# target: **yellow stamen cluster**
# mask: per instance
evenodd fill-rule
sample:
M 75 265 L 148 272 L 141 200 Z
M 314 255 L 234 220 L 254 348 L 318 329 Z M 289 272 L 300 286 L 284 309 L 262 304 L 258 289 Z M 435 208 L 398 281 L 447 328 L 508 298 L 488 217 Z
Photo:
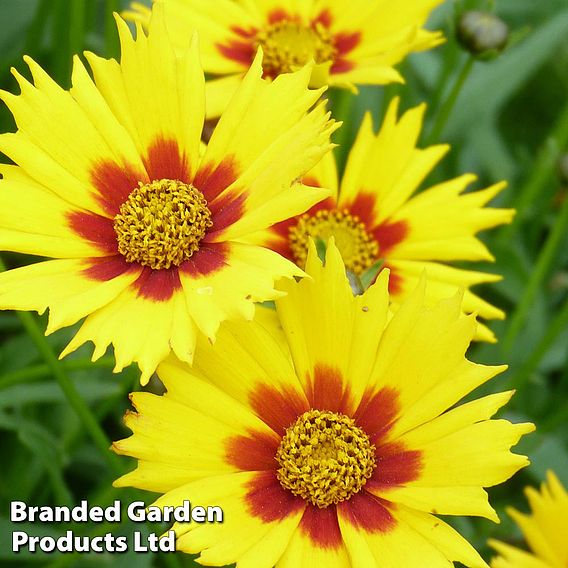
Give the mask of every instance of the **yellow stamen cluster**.
M 276 475 L 282 486 L 298 496 L 321 508 L 344 501 L 360 491 L 372 474 L 376 466 L 375 449 L 366 433 L 356 425 L 353 419 L 338 413 L 313 409 L 304 413 L 286 431 L 275 457 L 280 467 Z
M 336 54 L 336 49 L 333 42 L 333 37 L 329 30 L 319 22 L 310 28 L 300 23 L 289 21 L 282 21 L 271 25 L 257 34 L 256 39 L 257 46 L 262 47 L 264 56 L 263 61 L 263 67 L 268 76 L 276 76 L 282 73 L 288 73 L 296 70 L 305 65 L 313 59 L 317 63 L 322 63 L 333 60 Z
M 369 268 L 377 261 L 379 253 L 379 244 L 367 232 L 365 225 L 360 221 L 359 217 L 352 215 L 346 210 L 320 210 L 313 216 L 306 214 L 301 217 L 296 225 L 290 228 L 289 237 L 289 244 L 295 260 L 299 266 L 304 267 L 307 257 L 309 237 L 320 239 L 326 243 L 332 235 L 335 239 L 336 245 L 342 255 L 346 268 L 356 274 L 361 274 Z
M 118 249 L 128 262 L 135 262 L 153 269 L 167 269 L 172 266 L 178 266 L 188 259 L 198 250 L 201 241 L 212 224 L 211 214 L 203 194 L 194 187 L 175 180 L 163 179 L 145 185 L 141 183 L 131 193 L 120 209 L 114 220 L 114 228 L 117 235 Z

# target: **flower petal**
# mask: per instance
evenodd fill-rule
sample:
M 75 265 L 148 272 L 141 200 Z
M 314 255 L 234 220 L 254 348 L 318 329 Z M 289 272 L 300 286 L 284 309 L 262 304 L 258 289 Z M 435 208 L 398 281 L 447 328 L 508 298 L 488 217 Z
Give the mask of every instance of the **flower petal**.
M 254 315 L 254 302 L 262 302 L 272 300 L 283 294 L 274 288 L 274 282 L 279 278 L 291 278 L 305 274 L 299 268 L 270 250 L 251 245 L 233 242 L 222 246 L 212 245 L 206 247 L 180 268 L 181 281 L 189 310 L 199 329 L 213 341 L 221 320 L 244 318 L 251 320 Z
M 548 563 L 525 551 L 519 549 L 508 544 L 493 540 L 488 540 L 489 545 L 497 551 L 502 556 L 492 559 L 491 564 L 491 568 L 554 568 Z
M 401 506 L 389 509 L 394 522 L 387 527 L 375 525 L 369 520 L 374 508 L 378 507 L 369 498 L 355 503 L 347 502 L 339 508 L 339 521 L 343 537 L 353 566 L 374 566 L 382 568 L 421 568 L 426 565 L 430 568 L 450 568 L 454 566 L 453 561 L 458 561 L 471 568 L 487 568 L 486 564 L 470 545 L 453 529 L 435 517 L 407 509 Z
M 227 442 L 245 430 L 253 429 L 268 435 L 270 431 L 246 409 L 211 385 L 180 372 L 172 365 L 164 364 L 159 373 L 169 391 L 163 398 L 149 393 L 132 393 L 131 400 L 137 412 L 128 412 L 125 417 L 125 425 L 134 433 L 130 437 L 113 444 L 114 452 L 133 456 L 139 460 L 137 468 L 115 481 L 115 486 L 137 486 L 151 491 L 166 492 L 194 480 L 236 471 L 236 467 L 227 456 Z M 182 379 L 192 386 L 192 399 L 185 397 L 172 395 L 170 391 Z M 192 400 L 198 400 L 203 404 L 197 405 Z M 160 469 L 160 475 L 153 475 Z M 218 409 L 224 408 L 220 415 Z M 169 442 L 164 444 L 166 438 Z
M 42 262 L 0 273 L 0 304 L 3 309 L 34 310 L 41 314 L 49 307 L 50 313 L 47 334 L 60 328 L 71 325 L 90 313 L 111 303 L 138 277 L 137 270 L 131 270 L 127 267 L 119 267 L 112 272 L 112 276 L 103 280 L 94 279 L 92 275 L 93 270 L 105 270 L 110 261 L 106 259 L 81 260 L 71 259 L 61 259 Z
M 119 66 L 114 60 L 106 60 L 89 53 L 88 59 L 94 74 L 96 85 L 114 114 L 121 119 L 146 163 L 146 168 L 152 170 L 150 150 L 159 140 L 170 140 L 175 141 L 183 160 L 187 162 L 189 172 L 187 182 L 191 181 L 199 163 L 200 142 L 205 112 L 205 81 L 199 58 L 199 48 L 196 35 L 175 55 L 166 28 L 162 4 L 157 4 L 152 13 L 147 37 L 139 27 L 135 40 L 124 20 L 116 18 L 121 44 L 121 58 Z M 150 171 L 150 178 L 155 179 L 168 176 L 152 176 Z
M 419 260 L 465 260 L 474 261 L 487 260 L 491 261 L 495 259 L 482 242 L 474 235 L 479 231 L 512 222 L 514 210 L 488 208 L 483 206 L 507 186 L 502 182 L 484 190 L 461 194 L 476 176 L 465 175 L 426 190 L 405 204 L 390 218 L 390 222 L 405 222 L 409 228 L 406 238 L 392 249 L 389 255 L 390 259 Z
M 357 405 L 368 378 L 368 370 L 374 360 L 376 347 L 386 320 L 388 308 L 388 297 L 386 288 L 387 274 L 364 296 L 355 300 L 347 279 L 342 259 L 334 241 L 330 240 L 327 250 L 325 267 L 319 259 L 312 241 L 306 270 L 310 278 L 297 283 L 282 283 L 281 288 L 288 294 L 277 301 L 277 310 L 290 346 L 297 374 L 303 382 L 306 393 L 312 388 L 311 382 L 316 380 L 317 371 L 322 365 L 330 370 L 339 378 L 339 391 L 349 389 L 350 403 L 346 406 Z M 361 340 L 363 334 L 371 329 L 375 330 L 366 341 L 367 350 L 358 352 L 357 362 L 353 356 L 354 342 Z
M 443 301 L 431 308 L 424 308 L 426 279 L 422 278 L 418 287 L 406 300 L 400 309 L 396 312 L 383 333 L 369 386 L 376 391 L 388 387 L 398 392 L 400 408 L 405 410 L 397 419 L 394 428 L 389 435 L 394 438 L 399 433 L 407 431 L 436 417 L 472 390 L 490 378 L 503 371 L 505 367 L 485 367 L 471 363 L 465 359 L 465 353 L 474 335 L 476 324 L 474 318 L 461 315 L 461 296 L 457 295 L 451 299 Z
M 200 553 L 199 562 L 208 565 L 224 565 L 243 560 L 245 566 L 256 566 L 262 552 L 277 559 L 302 516 L 302 509 L 296 506 L 288 508 L 284 505 L 279 516 L 272 521 L 255 515 L 248 500 L 251 489 L 255 486 L 257 474 L 246 472 L 213 477 L 189 483 L 169 492 L 155 502 L 156 506 L 179 505 L 185 499 L 202 506 L 220 506 L 225 514 L 223 523 L 205 523 L 201 524 L 187 523 L 173 525 L 178 535 L 177 541 L 178 549 L 190 553 Z M 270 502 L 270 494 L 260 496 L 266 500 L 265 505 L 268 510 L 280 505 Z M 272 566 L 263 559 L 263 566 Z
M 109 344 L 113 344 L 116 363 L 114 372 L 119 372 L 133 362 L 137 362 L 142 372 L 141 383 L 146 384 L 159 363 L 166 358 L 172 349 L 182 360 L 191 361 L 197 336 L 197 330 L 189 315 L 184 296 L 180 289 L 179 280 L 165 281 L 166 274 L 156 274 L 165 271 L 155 271 L 151 273 L 143 272 L 134 283 L 108 304 L 91 313 L 61 355 L 63 357 L 74 351 L 88 340 L 95 344 L 94 360 L 102 356 L 105 352 Z
M 423 274 L 427 275 L 426 295 L 425 297 L 426 305 L 431 306 L 463 290 L 463 309 L 465 313 L 475 313 L 482 317 L 490 319 L 504 319 L 505 313 L 471 291 L 470 287 L 481 284 L 495 282 L 502 280 L 500 276 L 488 273 L 466 270 L 445 265 L 439 263 L 416 261 L 389 261 L 388 265 L 392 271 L 390 291 L 394 309 L 408 297 L 418 284 Z M 476 339 L 492 342 L 496 341 L 494 334 L 485 326 L 479 323 L 476 332 Z
M 80 258 L 101 256 L 108 253 L 79 236 L 70 228 L 69 217 L 74 214 L 87 214 L 49 191 L 46 187 L 37 183 L 19 167 L 3 165 L 0 169 L 2 177 L 0 181 L 0 248 L 4 250 L 58 258 Z
M 389 218 L 408 200 L 428 174 L 449 150 L 447 145 L 433 146 L 423 150 L 416 148 L 422 127 L 425 104 L 407 111 L 397 120 L 399 100 L 395 98 L 389 107 L 378 134 L 374 135 L 371 114 L 366 115 L 348 159 L 340 190 L 340 207 L 347 206 L 353 202 L 362 190 L 372 193 L 375 198 L 374 210 L 368 214 L 375 220 L 370 229 Z

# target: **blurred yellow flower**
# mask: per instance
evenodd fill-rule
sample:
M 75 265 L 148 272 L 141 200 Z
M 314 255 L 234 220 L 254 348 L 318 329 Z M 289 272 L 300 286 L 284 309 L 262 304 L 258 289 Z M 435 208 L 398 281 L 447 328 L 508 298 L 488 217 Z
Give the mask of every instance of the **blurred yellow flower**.
M 444 182 L 416 194 L 420 184 L 449 150 L 449 145 L 436 145 L 421 150 L 417 146 L 422 126 L 425 105 L 417 107 L 398 117 L 398 98 L 390 106 L 379 133 L 375 135 L 370 114 L 365 118 L 348 159 L 342 181 L 338 180 L 335 161 L 331 153 L 303 178 L 304 184 L 331 188 L 335 193 L 330 198 L 317 204 L 305 214 L 284 221 L 247 238 L 250 242 L 271 248 L 303 267 L 306 259 L 308 237 L 325 240 L 333 235 L 349 270 L 359 275 L 381 259 L 391 271 L 390 292 L 395 307 L 410 294 L 425 271 L 428 278 L 427 297 L 430 304 L 453 295 L 460 286 L 466 289 L 463 306 L 467 313 L 476 313 L 486 319 L 504 319 L 504 313 L 469 290 L 473 285 L 501 280 L 500 276 L 448 266 L 447 261 L 493 261 L 493 256 L 476 236 L 476 232 L 512 221 L 514 210 L 484 207 L 505 187 L 504 181 L 481 191 L 463 193 L 477 176 L 469 174 Z M 478 339 L 495 342 L 493 333 L 483 324 L 478 327 Z
M 133 393 L 134 412 L 127 413 L 125 420 L 134 435 L 113 445 L 116 452 L 138 459 L 138 468 L 115 481 L 116 486 L 132 486 L 163 494 L 155 504 L 160 507 L 181 505 L 187 499 L 194 505 L 219 506 L 225 511 L 223 524 L 176 523 L 178 550 L 200 554 L 199 563 L 217 566 L 232 564 L 262 568 L 364 567 L 397 568 L 449 568 L 454 560 L 472 568 L 488 567 L 467 541 L 435 515 L 472 515 L 498 520 L 483 488 L 504 482 L 529 461 L 509 451 L 534 426 L 490 419 L 510 399 L 512 392 L 494 394 L 460 405 L 459 400 L 506 368 L 477 365 L 464 358 L 476 327 L 475 317 L 462 315 L 460 295 L 427 309 L 424 304 L 424 281 L 393 316 L 389 313 L 388 272 L 383 270 L 376 283 L 362 296 L 353 296 L 339 251 L 331 239 L 323 267 L 312 244 L 305 269 L 311 278 L 281 282 L 286 295 L 276 301 L 278 317 L 257 310 L 260 320 L 226 322 L 220 328 L 215 346 L 201 339 L 192 368 L 171 357 L 157 369 L 167 394 Z
M 296 70 L 312 60 L 316 62 L 311 83 L 316 86 L 328 84 L 347 88 L 357 84 L 384 84 L 403 81 L 401 76 L 393 67 L 410 53 L 431 48 L 444 41 L 441 33 L 428 31 L 422 28 L 431 13 L 443 0 L 295 0 L 155 0 L 156 4 L 163 4 L 166 10 L 167 25 L 176 44 L 183 49 L 192 30 L 197 30 L 200 37 L 204 69 L 216 78 L 208 84 L 207 114 L 211 119 L 221 113 L 253 60 L 258 48 L 262 48 L 265 55 L 263 66 L 265 77 L 274 78 L 281 74 Z M 133 2 L 125 17 L 146 25 L 151 15 L 151 9 L 138 2 Z
M 508 513 L 519 526 L 532 552 L 527 552 L 505 543 L 495 540 L 490 540 L 489 544 L 501 555 L 492 560 L 491 568 L 566 568 L 568 564 L 568 494 L 554 473 L 549 471 L 546 482 L 542 484 L 540 492 L 529 486 L 525 491 L 533 514 L 524 514 L 514 509 L 509 509 Z
M 0 97 L 14 114 L 19 131 L 0 136 L 0 150 L 18 165 L 0 165 L 0 247 L 4 250 L 55 258 L 0 274 L 0 309 L 50 311 L 48 333 L 87 318 L 63 354 L 68 354 L 90 339 L 95 345 L 94 359 L 99 357 L 113 344 L 117 371 L 134 361 L 140 365 L 143 383 L 172 349 L 180 359 L 191 362 L 199 331 L 213 340 L 220 322 L 228 318 L 254 317 L 254 302 L 272 299 L 281 294 L 274 287 L 274 280 L 303 274 L 293 263 L 266 249 L 241 243 L 245 235 L 303 211 L 330 194 L 327 190 L 304 188 L 295 181 L 331 148 L 329 137 L 336 127 L 322 104 L 316 105 L 322 91 L 309 90 L 310 66 L 271 83 L 262 79 L 261 58 L 256 59 L 202 156 L 201 139 L 205 105 L 204 79 L 197 42 L 188 40 L 186 49 L 174 52 L 165 28 L 162 10 L 157 8 L 147 36 L 140 32 L 134 40 L 125 21 L 117 19 L 123 53 L 120 62 L 86 54 L 94 75 L 93 82 L 79 58 L 75 59 L 72 90 L 64 91 L 30 58 L 26 58 L 35 84 L 13 72 L 21 87 L 21 96 L 0 91 Z

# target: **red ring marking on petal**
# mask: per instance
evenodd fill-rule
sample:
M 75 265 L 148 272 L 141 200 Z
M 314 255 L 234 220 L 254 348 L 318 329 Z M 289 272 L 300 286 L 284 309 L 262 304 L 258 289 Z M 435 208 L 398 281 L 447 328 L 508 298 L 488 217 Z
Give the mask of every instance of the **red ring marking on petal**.
M 374 237 L 379 244 L 379 251 L 381 255 L 388 254 L 392 249 L 406 238 L 409 232 L 409 225 L 404 221 L 399 221 L 390 223 L 386 221 L 373 230 L 372 233 Z
M 390 251 L 398 244 L 406 238 L 409 232 L 409 225 L 404 221 L 391 222 L 385 221 L 379 224 L 376 215 L 377 208 L 375 195 L 361 190 L 352 202 L 344 207 L 353 215 L 356 215 L 366 226 L 379 245 L 379 253 L 382 257 Z
M 387 264 L 385 264 L 384 268 L 390 268 L 389 283 L 389 294 L 392 296 L 396 296 L 402 293 L 403 289 L 403 283 L 404 279 L 397 271 Z
M 186 183 L 191 183 L 191 171 L 189 162 L 185 153 L 181 152 L 178 143 L 175 139 L 168 139 L 163 137 L 159 137 L 149 146 L 147 156 L 144 160 L 149 179 L 153 181 L 164 179 L 177 180 Z
M 75 211 L 67 214 L 67 221 L 69 226 L 77 235 L 93 244 L 98 248 L 108 254 L 113 255 L 118 253 L 117 236 L 113 224 L 113 220 L 94 213 Z
M 327 28 L 330 28 L 333 22 L 333 17 L 329 9 L 324 9 L 319 15 L 314 18 L 312 22 L 312 27 L 319 23 L 320 24 Z
M 198 278 L 211 275 L 221 270 L 229 265 L 227 261 L 230 256 L 230 251 L 229 246 L 225 243 L 215 243 L 205 244 L 202 242 L 199 249 L 189 259 L 179 266 L 179 270 L 193 278 Z
M 305 506 L 305 502 L 300 498 L 293 495 L 290 491 L 286 490 L 282 487 L 277 479 L 275 471 L 259 472 L 249 484 L 249 487 L 245 499 L 248 507 L 249 513 L 267 523 L 282 520 L 290 515 L 302 510 Z
M 227 156 L 221 162 L 216 165 L 212 163 L 201 165 L 194 179 L 193 184 L 205 197 L 210 207 L 214 207 L 213 201 L 226 189 L 234 183 L 238 178 L 239 170 L 235 156 Z
M 119 255 L 102 258 L 93 258 L 86 261 L 88 265 L 83 271 L 82 274 L 91 279 L 101 281 L 109 281 L 127 272 L 141 269 L 138 265 L 127 263 L 123 256 Z
M 261 383 L 249 395 L 249 404 L 257 415 L 261 419 L 280 436 L 284 435 L 286 430 L 296 419 L 310 408 L 307 402 L 298 391 L 291 387 L 286 387 L 281 391 L 274 387 Z
M 372 477 L 368 481 L 366 485 L 369 490 L 382 490 L 403 485 L 413 481 L 419 478 L 422 467 L 422 453 L 417 450 L 407 450 L 403 444 L 399 443 L 389 443 L 382 446 L 378 446 L 375 453 L 377 464 Z
M 259 30 L 252 28 L 246 30 L 238 26 L 234 26 L 230 29 L 243 40 L 231 39 L 224 43 L 219 42 L 214 45 L 220 53 L 226 58 L 237 62 L 248 68 L 254 59 L 256 51 L 253 40 Z
M 357 216 L 366 226 L 368 231 L 377 226 L 377 220 L 375 216 L 376 201 L 376 197 L 374 194 L 362 191 L 357 194 L 355 198 L 351 203 L 344 205 L 342 209 L 347 209 L 351 215 Z
M 137 172 L 132 165 L 120 165 L 111 161 L 102 161 L 94 165 L 90 173 L 91 182 L 98 191 L 97 199 L 107 214 L 113 218 L 118 214 L 120 207 L 126 200 L 132 191 L 138 186 L 139 182 L 147 183 L 148 179 L 145 173 Z
M 348 500 L 341 503 L 337 506 L 343 520 L 350 523 L 353 527 L 361 529 L 369 533 L 385 533 L 391 531 L 397 525 L 396 520 L 389 510 L 393 505 L 382 499 L 371 494 L 367 491 L 363 489 L 362 491 L 354 495 Z
M 270 24 L 275 24 L 284 21 L 298 22 L 300 20 L 299 16 L 289 14 L 283 8 L 278 8 L 273 10 L 268 14 L 267 21 Z
M 393 388 L 383 387 L 379 391 L 375 392 L 367 390 L 363 395 L 354 416 L 358 424 L 367 434 L 375 445 L 390 429 L 400 410 L 399 393 Z
M 212 214 L 213 227 L 207 233 L 203 240 L 205 242 L 210 242 L 218 238 L 226 228 L 232 225 L 244 216 L 245 206 L 247 196 L 246 192 L 239 195 L 231 194 L 233 192 L 227 192 L 214 201 L 209 207 Z
M 226 460 L 240 470 L 245 471 L 257 471 L 272 470 L 276 469 L 278 464 L 275 458 L 280 442 L 279 437 L 262 432 L 250 432 L 245 436 L 236 436 L 229 439 L 226 443 Z
M 361 32 L 342 32 L 334 35 L 334 45 L 339 55 L 339 56 L 343 56 L 352 51 L 360 43 L 361 39 Z
M 355 68 L 355 63 L 345 58 L 339 58 L 335 59 L 329 71 L 333 74 L 340 74 L 347 73 Z
M 271 238 L 261 245 L 279 254 L 290 261 L 295 262 L 294 256 L 290 248 L 289 241 L 286 239 Z
M 336 57 L 330 69 L 331 73 L 336 74 L 346 73 L 355 68 L 355 62 L 350 60 L 345 56 L 354 50 L 357 45 L 361 42 L 361 32 L 343 32 L 335 35 L 334 40 L 334 45 L 337 51 Z
M 306 394 L 311 408 L 315 408 L 350 415 L 350 409 L 348 408 L 349 398 L 349 390 L 344 383 L 342 375 L 339 370 L 323 364 L 319 363 L 314 366 L 313 376 L 307 376 L 307 383 Z
M 181 282 L 177 266 L 169 269 L 155 270 L 145 266 L 137 280 L 131 285 L 136 289 L 138 297 L 144 298 L 156 302 L 165 302 L 171 299 L 175 292 L 181 288 Z
M 232 25 L 231 30 L 236 33 L 236 34 L 245 38 L 251 38 L 255 36 L 258 32 L 257 28 L 253 28 L 245 29 L 239 26 L 233 26 Z
M 314 546 L 323 549 L 337 549 L 343 547 L 343 541 L 338 521 L 336 506 L 333 505 L 326 508 L 320 509 L 308 503 L 300 524 L 299 528 L 304 535 L 308 537 Z

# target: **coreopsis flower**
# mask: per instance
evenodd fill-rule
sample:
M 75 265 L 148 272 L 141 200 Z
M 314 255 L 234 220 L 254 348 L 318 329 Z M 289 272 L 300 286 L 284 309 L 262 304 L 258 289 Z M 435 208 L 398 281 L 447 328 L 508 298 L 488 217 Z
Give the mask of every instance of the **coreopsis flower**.
M 311 568 L 315 566 L 338 567 L 427 568 L 450 567 L 454 560 L 475 568 L 488 567 L 467 541 L 435 515 L 476 515 L 497 520 L 484 488 L 503 482 L 527 464 L 527 459 L 508 450 L 534 426 L 489 419 L 510 399 L 512 392 L 495 394 L 456 406 L 469 392 L 505 369 L 470 363 L 464 355 L 475 332 L 475 318 L 461 314 L 459 295 L 426 309 L 423 282 L 391 318 L 386 270 L 362 296 L 353 296 L 340 254 L 331 239 L 323 267 L 313 246 L 305 268 L 311 278 L 281 284 L 287 295 L 276 301 L 279 321 L 226 322 L 220 328 L 215 347 L 204 341 L 198 346 L 193 369 L 171 357 L 157 369 L 167 391 L 164 396 L 136 392 L 131 396 L 136 412 L 127 413 L 126 423 L 134 435 L 113 445 L 116 452 L 138 458 L 138 468 L 115 481 L 116 486 L 133 486 L 162 494 L 156 506 L 180 506 L 187 499 L 195 506 L 220 506 L 225 511 L 223 524 L 177 523 L 177 549 L 200 554 L 199 562 L 208 565 Z
M 306 184 L 332 188 L 334 194 L 305 213 L 268 228 L 249 238 L 250 242 L 271 248 L 303 267 L 305 263 L 309 237 L 325 241 L 333 235 L 349 271 L 359 276 L 381 262 L 391 270 L 390 293 L 395 307 L 411 293 L 425 270 L 428 277 L 427 295 L 431 304 L 453 294 L 460 287 L 466 288 L 463 305 L 466 312 L 474 312 L 487 319 L 504 319 L 504 312 L 485 301 L 469 289 L 476 284 L 499 281 L 501 276 L 449 266 L 447 261 L 494 261 L 487 247 L 475 236 L 478 231 L 512 221 L 514 210 L 485 207 L 507 184 L 499 183 L 481 191 L 463 193 L 477 176 L 468 174 L 444 182 L 416 194 L 422 182 L 449 150 L 449 145 L 435 145 L 422 150 L 417 147 L 425 108 L 424 104 L 411 110 L 398 119 L 398 98 L 390 105 L 379 133 L 375 135 L 370 114 L 365 118 L 348 159 L 343 177 L 339 183 L 334 158 L 330 153 L 303 180 Z M 484 325 L 478 327 L 478 340 L 495 341 L 493 333 Z
M 426 31 L 423 27 L 431 11 L 444 0 L 400 0 L 396 3 L 377 0 L 304 0 L 296 2 L 281 0 L 154 0 L 165 6 L 168 26 L 179 45 L 184 45 L 191 30 L 198 30 L 202 44 L 204 69 L 215 78 L 209 84 L 207 115 L 214 118 L 222 111 L 260 48 L 264 51 L 264 77 L 271 78 L 296 70 L 312 60 L 316 62 L 311 83 L 316 86 L 327 84 L 342 87 L 349 87 L 355 84 L 384 84 L 403 81 L 394 67 L 410 53 L 435 47 L 443 41 L 442 33 Z M 124 16 L 145 25 L 151 16 L 151 8 L 138 2 L 134 2 Z
M 156 11 L 147 36 L 139 29 L 135 40 L 124 21 L 117 19 L 122 49 L 121 63 L 86 54 L 94 75 L 94 82 L 79 59 L 75 58 L 71 91 L 62 90 L 31 58 L 27 58 L 34 85 L 14 71 L 22 92 L 17 96 L 3 91 L 0 95 L 14 115 L 19 131 L 0 136 L 0 149 L 18 165 L 1 167 L 0 196 L 0 246 L 6 250 L 54 258 L 0 274 L 0 308 L 7 309 L 50 311 L 48 333 L 87 317 L 63 354 L 69 353 L 90 339 L 95 345 L 94 358 L 101 356 L 109 344 L 114 344 L 117 371 L 134 361 L 140 366 L 144 382 L 171 350 L 183 361 L 192 359 L 197 334 L 201 332 L 213 340 L 220 322 L 226 318 L 253 317 L 254 302 L 267 300 L 281 293 L 274 288 L 275 279 L 302 275 L 296 266 L 272 251 L 240 242 L 248 233 L 301 212 L 328 195 L 330 191 L 303 187 L 295 181 L 330 149 L 329 137 L 335 127 L 322 105 L 315 105 L 322 92 L 309 90 L 310 67 L 268 83 L 262 79 L 261 59 L 256 59 L 203 154 L 200 140 L 204 117 L 204 79 L 197 42 L 188 38 L 186 50 L 173 51 L 160 9 Z
M 566 538 L 568 531 L 568 494 L 566 490 L 553 472 L 549 472 L 547 476 L 547 482 L 542 484 L 540 492 L 533 488 L 527 488 L 525 492 L 533 514 L 524 514 L 514 509 L 509 509 L 508 513 L 519 526 L 532 552 L 527 552 L 505 543 L 490 539 L 489 544 L 501 555 L 492 560 L 491 564 L 492 568 L 565 568 L 568 564 L 568 542 Z

